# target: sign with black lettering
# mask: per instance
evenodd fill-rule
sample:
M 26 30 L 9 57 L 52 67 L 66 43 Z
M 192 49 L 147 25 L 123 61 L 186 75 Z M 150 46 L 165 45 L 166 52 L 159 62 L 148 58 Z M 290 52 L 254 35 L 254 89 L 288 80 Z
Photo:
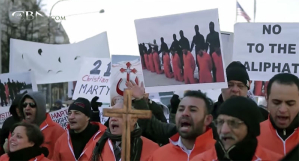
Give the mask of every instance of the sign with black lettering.
M 77 81 L 75 90 L 73 96 L 73 100 L 77 99 L 78 97 L 82 97 L 91 100 L 94 96 L 98 96 L 99 100 L 97 101 L 106 102 L 110 102 L 110 84 L 111 64 L 111 60 L 107 58 L 84 58 L 82 61 L 81 65 L 81 69 L 79 75 L 79 77 Z
M 242 62 L 245 66 L 247 70 L 251 80 L 267 81 L 276 74 L 281 73 L 291 73 L 299 77 L 299 57 L 298 53 L 299 39 L 299 23 L 278 23 L 280 24 L 270 23 L 267 24 L 263 23 L 239 23 L 235 25 L 234 38 L 234 42 L 233 61 L 238 61 Z

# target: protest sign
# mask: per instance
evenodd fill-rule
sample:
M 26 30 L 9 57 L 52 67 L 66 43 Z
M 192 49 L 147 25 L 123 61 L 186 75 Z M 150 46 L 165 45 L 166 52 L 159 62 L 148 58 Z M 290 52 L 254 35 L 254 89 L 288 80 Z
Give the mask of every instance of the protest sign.
M 298 53 L 299 33 L 299 23 L 281 23 L 277 24 L 271 23 L 239 23 L 235 25 L 234 42 L 233 61 L 239 61 L 244 64 L 247 70 L 251 80 L 268 81 L 270 78 L 279 73 L 290 73 L 299 76 L 299 57 Z
M 86 57 L 82 59 L 81 68 L 74 93 L 73 96 L 73 100 L 77 99 L 78 97 L 82 97 L 87 99 L 90 101 L 94 96 L 98 96 L 99 100 L 98 101 L 110 103 L 110 84 L 111 64 L 111 60 L 107 58 L 88 58 Z
M 55 111 L 49 113 L 50 116 L 53 121 L 59 124 L 65 129 L 67 128 L 68 120 L 68 108 L 62 108 L 62 109 Z
M 147 18 L 135 20 L 135 25 L 138 42 L 140 56 L 142 64 L 144 80 L 146 91 L 150 93 L 161 92 L 166 92 L 172 88 L 177 90 L 212 89 L 224 88 L 227 87 L 226 79 L 224 68 L 224 60 L 223 58 L 225 54 L 222 46 L 218 16 L 218 9 L 207 10 L 176 14 L 151 18 Z
M 4 122 L 7 118 L 11 116 L 10 111 L 9 113 L 9 108 L 11 107 L 1 107 L 0 110 L 0 128 L 2 128 Z
M 103 58 L 110 58 L 107 34 L 108 33 L 104 32 L 100 34 L 77 43 L 71 44 L 46 44 L 26 41 L 14 39 L 11 39 L 10 46 L 10 72 L 16 72 L 33 71 L 35 72 L 36 80 L 37 84 L 43 84 L 63 82 L 76 81 L 77 77 L 77 73 L 80 69 L 81 58 L 85 56 Z

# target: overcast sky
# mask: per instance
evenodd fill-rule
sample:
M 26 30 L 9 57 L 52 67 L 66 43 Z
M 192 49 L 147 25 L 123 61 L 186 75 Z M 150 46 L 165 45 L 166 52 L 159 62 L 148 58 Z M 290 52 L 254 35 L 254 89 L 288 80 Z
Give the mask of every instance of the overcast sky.
M 78 42 L 107 30 L 111 55 L 112 54 L 138 55 L 138 48 L 134 20 L 136 19 L 188 12 L 215 8 L 219 8 L 220 30 L 225 31 L 233 32 L 234 24 L 236 20 L 236 0 L 108 0 L 67 0 L 57 3 L 52 11 L 52 15 L 69 15 L 90 12 L 96 12 L 104 9 L 106 13 L 95 13 L 71 16 L 67 17 L 62 23 L 70 39 L 71 43 Z M 298 8 L 299 4 L 299 0 L 257 0 L 256 22 L 299 22 L 299 12 Z M 239 0 L 239 2 L 247 13 L 253 20 L 253 0 Z M 49 13 L 52 6 L 58 0 L 44 0 L 45 7 L 42 9 L 47 13 Z M 247 22 L 242 17 L 238 17 L 238 22 Z

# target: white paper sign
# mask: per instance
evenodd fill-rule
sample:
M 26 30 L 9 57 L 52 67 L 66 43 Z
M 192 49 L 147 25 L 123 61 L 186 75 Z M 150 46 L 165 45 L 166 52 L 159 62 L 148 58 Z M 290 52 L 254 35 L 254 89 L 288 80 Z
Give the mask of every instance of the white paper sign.
M 85 40 L 81 42 L 73 44 L 62 44 L 64 45 L 38 43 L 26 41 L 21 40 L 11 39 L 10 46 L 10 72 L 16 72 L 33 71 L 35 72 L 36 80 L 37 84 L 45 84 L 52 83 L 65 82 L 76 81 L 80 67 L 81 58 L 85 56 L 103 58 L 108 58 L 110 57 L 107 37 L 107 33 L 105 32 Z
M 11 107 L 1 107 L 0 110 L 0 128 L 2 128 L 4 122 L 7 118 L 11 116 L 10 111 L 9 113 L 9 108 Z
M 88 58 L 86 57 L 82 59 L 81 68 L 74 93 L 73 96 L 73 100 L 77 99 L 78 97 L 82 97 L 87 99 L 90 101 L 94 96 L 98 96 L 99 97 L 98 101 L 103 102 L 110 103 L 110 86 L 111 64 L 111 60 L 107 58 Z
M 244 64 L 247 69 L 249 75 L 251 80 L 267 81 L 272 78 L 275 74 L 282 73 L 291 73 L 299 77 L 299 29 L 299 23 L 281 23 L 277 24 L 271 23 L 239 23 L 235 25 L 234 40 L 234 44 L 233 61 L 239 61 Z
M 52 120 L 57 123 L 59 124 L 65 129 L 67 128 L 68 120 L 68 108 L 62 108 L 62 109 L 55 111 L 49 113 L 49 116 L 50 114 Z

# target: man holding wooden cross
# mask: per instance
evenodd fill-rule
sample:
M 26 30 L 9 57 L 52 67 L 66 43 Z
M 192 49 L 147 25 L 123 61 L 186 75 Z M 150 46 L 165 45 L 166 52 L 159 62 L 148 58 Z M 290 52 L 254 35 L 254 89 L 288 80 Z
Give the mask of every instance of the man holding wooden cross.
M 142 132 L 140 128 L 137 123 L 138 118 L 151 118 L 151 111 L 145 110 L 136 110 L 132 109 L 132 96 L 137 100 L 139 99 L 143 99 L 144 90 L 142 82 L 141 87 L 137 86 L 133 86 L 130 82 L 127 83 L 128 89 L 125 90 L 124 95 L 124 102 L 118 102 L 110 109 L 104 109 L 104 116 L 109 116 L 109 126 L 101 138 L 98 142 L 93 152 L 91 160 L 94 161 L 114 160 L 119 161 L 120 159 L 123 161 L 143 161 L 147 160 L 152 153 L 159 148 L 158 144 L 157 144 L 146 138 L 141 136 Z

